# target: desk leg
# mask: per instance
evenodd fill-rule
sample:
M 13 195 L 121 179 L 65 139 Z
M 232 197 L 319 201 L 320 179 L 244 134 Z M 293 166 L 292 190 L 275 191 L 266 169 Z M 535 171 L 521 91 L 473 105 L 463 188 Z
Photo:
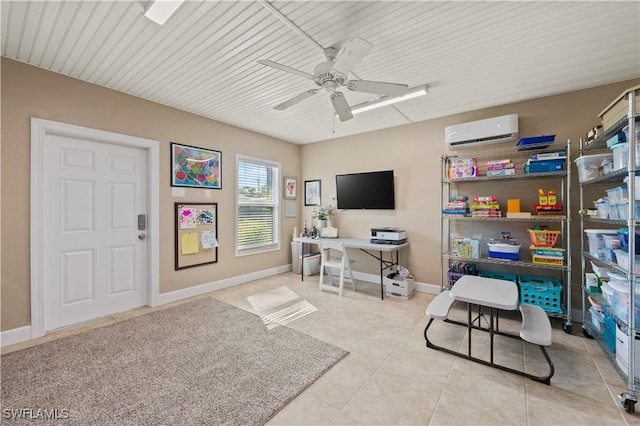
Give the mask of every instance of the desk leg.
M 305 244 L 307 243 L 301 243 L 301 251 L 300 255 L 301 265 L 301 280 L 303 283 L 304 279 L 304 254 Z
M 490 361 L 492 365 L 494 362 L 494 312 L 494 308 L 490 306 Z
M 468 356 L 471 357 L 471 348 L 472 344 L 471 340 L 472 326 L 472 313 L 471 304 L 467 302 L 468 318 L 468 322 L 467 320 L 468 328 Z
M 382 255 L 383 257 L 383 252 L 381 251 L 379 252 L 380 266 L 380 275 L 381 295 L 381 300 L 384 300 L 384 287 L 383 274 L 384 269 L 383 264 L 383 260 Z

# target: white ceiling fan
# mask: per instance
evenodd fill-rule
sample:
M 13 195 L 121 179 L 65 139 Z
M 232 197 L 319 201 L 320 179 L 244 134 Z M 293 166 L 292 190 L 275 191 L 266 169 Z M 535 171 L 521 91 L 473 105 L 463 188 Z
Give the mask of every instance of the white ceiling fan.
M 347 80 L 348 75 L 352 70 L 368 53 L 373 47 L 370 43 L 360 38 L 352 38 L 341 51 L 334 47 L 324 48 L 324 54 L 326 61 L 319 63 L 315 68 L 313 75 L 269 60 L 258 60 L 258 63 L 312 80 L 319 87 L 304 92 L 274 107 L 277 110 L 284 110 L 317 93 L 323 88 L 328 92 L 335 111 L 341 121 L 345 121 L 354 118 L 351 109 L 343 94 L 336 89 L 343 87 L 356 92 L 363 92 L 376 94 L 382 97 L 391 96 L 401 96 L 407 93 L 408 85 L 374 81 L 360 80 Z

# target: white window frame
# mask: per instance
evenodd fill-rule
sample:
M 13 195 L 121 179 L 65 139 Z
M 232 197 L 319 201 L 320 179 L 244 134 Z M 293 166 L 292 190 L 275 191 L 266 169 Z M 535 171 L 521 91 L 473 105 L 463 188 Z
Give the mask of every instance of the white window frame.
M 281 247 L 281 211 L 280 189 L 281 171 L 281 163 L 263 158 L 249 156 L 241 154 L 236 154 L 236 167 L 235 190 L 235 229 L 234 233 L 235 245 L 235 255 L 238 257 L 276 251 L 279 251 Z M 274 243 L 268 246 L 252 249 L 245 249 L 241 250 L 238 245 L 239 219 L 239 171 L 239 163 L 244 161 L 261 163 L 275 168 L 276 172 L 273 181 L 273 205 L 275 218 L 274 219 Z

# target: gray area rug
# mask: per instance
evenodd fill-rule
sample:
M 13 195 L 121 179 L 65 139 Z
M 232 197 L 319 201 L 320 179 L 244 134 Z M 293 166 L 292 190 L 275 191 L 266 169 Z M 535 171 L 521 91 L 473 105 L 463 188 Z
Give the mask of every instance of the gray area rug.
M 162 425 L 262 425 L 349 352 L 286 327 L 268 330 L 258 316 L 211 298 L 206 298 L 8 354 L 1 356 L 1 415 L 3 424 Z M 30 418 L 18 421 L 9 419 L 9 410 L 28 410 L 22 414 Z M 33 417 L 48 417 L 59 417 L 56 421 L 33 421 Z

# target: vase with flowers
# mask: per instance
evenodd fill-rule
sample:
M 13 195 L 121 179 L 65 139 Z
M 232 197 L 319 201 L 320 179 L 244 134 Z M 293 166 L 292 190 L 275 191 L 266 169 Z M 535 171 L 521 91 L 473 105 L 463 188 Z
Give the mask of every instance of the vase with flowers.
M 322 206 L 314 208 L 312 212 L 312 218 L 316 218 L 316 227 L 318 232 L 318 236 L 322 236 L 322 230 L 327 227 L 327 222 L 331 217 L 336 209 L 331 205 L 325 205 L 327 206 Z

